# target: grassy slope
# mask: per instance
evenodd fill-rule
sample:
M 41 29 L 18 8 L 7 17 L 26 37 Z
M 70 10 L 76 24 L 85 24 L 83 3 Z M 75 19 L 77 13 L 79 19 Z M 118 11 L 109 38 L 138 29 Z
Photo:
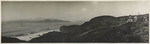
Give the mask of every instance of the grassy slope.
M 143 17 L 148 17 L 148 15 L 146 14 L 144 15 L 139 15 L 138 17 L 138 21 L 136 22 L 129 23 L 125 23 L 127 19 L 125 19 L 129 16 L 121 17 L 120 18 L 120 23 L 122 23 L 120 26 L 120 24 L 112 26 L 107 26 L 103 28 L 100 28 L 92 29 L 88 31 L 84 32 L 86 34 L 83 34 L 74 39 L 73 41 L 77 41 L 88 42 L 148 42 L 148 34 L 149 36 L 148 32 L 149 34 L 148 29 L 148 22 L 144 22 L 142 21 Z

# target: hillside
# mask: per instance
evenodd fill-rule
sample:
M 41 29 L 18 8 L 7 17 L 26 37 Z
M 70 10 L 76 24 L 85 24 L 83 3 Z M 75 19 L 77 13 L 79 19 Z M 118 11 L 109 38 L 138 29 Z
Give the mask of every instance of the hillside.
M 138 20 L 135 22 L 127 22 L 129 16 L 114 17 L 112 16 L 100 16 L 92 18 L 91 20 L 86 22 L 81 25 L 77 25 L 63 26 L 60 27 L 60 32 L 50 32 L 41 36 L 42 37 L 35 38 L 28 42 L 36 43 L 38 42 L 40 43 L 57 42 L 57 43 L 60 42 L 67 42 L 72 43 L 76 42 L 80 43 L 84 42 L 89 43 L 97 42 L 95 43 L 148 43 L 149 39 L 149 23 L 148 18 L 149 20 L 149 14 L 143 14 L 141 15 L 136 15 Z M 147 21 L 144 21 L 146 17 Z
M 150 14 L 144 14 L 142 15 L 135 15 L 139 18 L 136 19 L 139 19 L 135 22 L 127 22 L 127 18 L 130 16 L 113 17 L 114 16 L 102 16 L 96 17 L 87 22 L 86 22 L 81 25 L 77 25 L 63 26 L 60 27 L 61 32 L 58 33 L 60 33 L 59 38 L 57 33 L 57 36 L 51 35 L 53 33 L 49 33 L 44 36 L 31 40 L 35 42 L 37 41 L 40 42 L 37 40 L 44 40 L 44 38 L 52 38 L 50 37 L 48 36 L 53 36 L 55 37 L 52 39 L 48 39 L 44 41 L 50 42 L 54 41 L 52 42 L 97 42 L 107 43 L 105 42 L 109 43 L 107 42 L 114 43 L 121 42 L 125 43 L 123 42 L 127 43 L 126 42 L 142 43 L 140 42 L 144 43 L 150 41 L 148 40 L 149 36 L 148 27 L 149 29 L 148 23 L 149 25 L 148 21 L 143 21 L 145 16 L 148 20 L 148 15 Z M 57 41 L 54 38 L 57 38 L 58 37 Z M 63 38 L 65 39 L 62 39 Z
M 148 42 L 148 32 L 149 34 L 148 29 L 148 24 L 144 23 L 125 23 L 127 24 L 120 25 L 110 26 L 102 28 L 98 28 L 91 31 L 90 29 L 89 33 L 87 30 L 87 34 L 85 31 L 84 33 L 86 34 L 81 34 L 78 36 L 76 36 L 78 37 L 72 40 L 75 41 L 81 42 L 79 41 L 88 42 Z M 142 27 L 143 26 L 145 27 Z
M 139 19 L 135 22 L 127 22 L 127 20 L 129 16 L 114 17 L 112 16 L 99 16 L 94 18 L 89 21 L 86 22 L 81 25 L 77 25 L 63 26 L 60 27 L 61 32 L 58 33 L 60 33 L 59 38 L 58 35 L 53 38 L 54 37 L 52 37 L 53 39 L 49 39 L 48 39 L 44 41 L 51 42 L 53 41 L 54 42 L 97 42 L 106 43 L 106 42 L 113 43 L 122 42 L 120 43 L 124 42 L 123 43 L 129 42 L 138 43 L 144 43 L 150 41 L 148 40 L 149 36 L 149 32 L 147 31 L 149 31 L 148 27 L 149 29 L 148 21 L 143 21 L 145 16 L 148 20 L 148 15 L 150 14 L 144 14 L 142 15 L 135 15 L 139 18 L 136 19 Z M 50 37 L 49 36 L 53 36 L 55 35 L 50 35 L 53 33 L 49 33 L 44 36 L 31 40 L 35 42 L 37 41 L 40 42 L 37 40 L 44 40 L 45 37 L 46 38 L 52 38 Z M 58 37 L 58 41 L 56 41 L 55 37 L 57 38 Z M 62 39 L 63 38 L 65 39 Z
M 22 41 L 16 38 L 4 37 L 2 35 L 1 39 L 2 37 L 2 43 L 22 43 L 26 41 Z
M 143 21 L 144 20 L 143 17 L 147 17 L 148 20 L 148 14 L 145 14 L 143 15 L 136 16 L 138 17 L 138 21 L 136 22 L 126 22 L 128 17 L 129 16 L 121 17 L 116 18 L 119 19 L 119 22 L 117 19 L 117 22 L 113 21 L 116 19 L 113 20 L 112 18 L 108 17 L 110 18 L 108 18 L 102 21 L 103 23 L 104 24 L 99 23 L 96 24 L 96 22 L 100 21 L 101 20 L 103 16 L 98 17 L 94 18 L 95 20 L 94 19 L 94 24 L 91 26 L 85 28 L 92 28 L 88 30 L 89 31 L 84 32 L 81 34 L 77 35 L 77 37 L 73 38 L 73 41 L 79 42 L 83 41 L 81 42 L 148 42 L 149 40 L 148 41 L 149 37 L 149 28 L 148 24 L 150 23 Z M 90 21 L 86 24 L 89 24 L 84 26 L 89 26 L 87 25 L 92 24 L 93 21 L 92 20 Z M 111 19 L 110 21 L 110 23 L 108 19 L 111 18 L 110 19 Z M 96 20 L 96 18 L 98 19 L 99 17 L 99 20 Z M 104 22 L 105 21 L 107 20 L 107 22 Z M 111 24 L 114 23 L 116 24 Z M 100 24 L 102 25 L 97 25 Z M 105 24 L 106 23 L 106 26 Z M 96 27 L 98 28 L 95 28 Z
M 66 35 L 60 32 L 50 32 L 46 34 L 45 34 L 40 37 L 36 38 L 34 38 L 30 41 L 29 42 L 40 43 L 44 43 L 53 42 L 51 43 L 56 42 L 63 42 L 65 40 L 65 36 L 63 35 Z

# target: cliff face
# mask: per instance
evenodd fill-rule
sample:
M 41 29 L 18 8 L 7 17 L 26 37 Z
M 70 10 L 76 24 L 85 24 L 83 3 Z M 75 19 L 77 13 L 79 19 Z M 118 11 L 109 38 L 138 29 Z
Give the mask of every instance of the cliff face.
M 148 19 L 148 15 L 150 14 L 146 14 L 142 15 L 137 15 L 137 19 L 139 19 L 135 22 L 127 22 L 127 20 L 129 16 L 116 17 L 110 16 L 102 16 L 96 17 L 87 22 L 83 23 L 82 25 L 78 25 L 64 26 L 60 27 L 61 32 L 58 33 L 57 31 L 58 34 L 53 33 L 49 33 L 38 38 L 36 38 L 30 41 L 38 42 L 36 41 L 41 42 L 41 40 L 44 41 L 42 40 L 49 42 L 106 42 L 104 43 L 112 42 L 110 43 L 115 42 L 115 43 L 118 42 L 134 42 L 136 43 L 138 42 L 142 43 L 140 42 L 144 43 L 149 41 L 149 21 L 147 20 L 146 22 L 145 19 L 146 18 Z

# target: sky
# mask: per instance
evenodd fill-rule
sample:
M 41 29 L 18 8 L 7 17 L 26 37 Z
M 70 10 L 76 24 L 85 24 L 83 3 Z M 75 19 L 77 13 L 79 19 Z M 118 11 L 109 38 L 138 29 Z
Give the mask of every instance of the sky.
M 133 15 L 137 15 L 138 13 L 143 14 L 148 13 L 149 9 L 148 4 L 148 2 L 144 1 L 52 1 L 46 2 L 42 1 L 37 2 L 29 1 L 31 2 L 27 1 L 21 2 L 22 1 L 12 2 L 11 2 L 6 1 L 2 2 L 2 21 L 7 21 L 20 20 L 24 20 L 28 19 L 32 20 L 45 19 L 57 19 L 71 21 L 75 21 L 90 20 L 92 18 L 97 17 L 95 16 L 109 15 L 117 17 L 120 16 Z

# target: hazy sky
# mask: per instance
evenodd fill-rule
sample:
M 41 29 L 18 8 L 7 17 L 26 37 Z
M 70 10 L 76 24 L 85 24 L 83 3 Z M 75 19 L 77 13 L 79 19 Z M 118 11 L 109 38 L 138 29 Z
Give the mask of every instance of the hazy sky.
M 144 1 L 129 1 L 131 2 L 127 1 L 122 2 L 118 1 L 108 2 L 97 1 L 81 2 L 68 2 L 70 1 L 66 2 L 54 2 L 50 1 L 52 2 L 2 2 L 2 21 L 20 20 L 25 19 L 37 19 L 50 18 L 64 20 L 74 21 L 83 20 L 88 20 L 94 17 L 103 15 L 120 16 L 132 14 L 137 14 L 138 12 L 138 10 L 141 14 L 148 13 L 149 8 L 148 6 L 148 2 Z

